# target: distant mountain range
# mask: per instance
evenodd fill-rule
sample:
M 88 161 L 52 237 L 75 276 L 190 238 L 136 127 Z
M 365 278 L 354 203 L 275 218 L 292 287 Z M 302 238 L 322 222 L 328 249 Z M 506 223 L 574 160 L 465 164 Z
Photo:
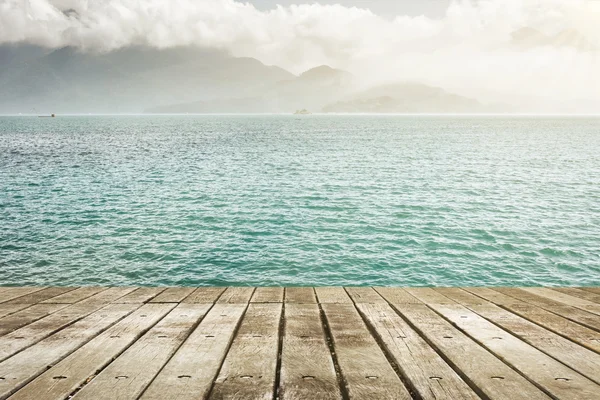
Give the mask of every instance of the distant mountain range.
M 326 66 L 320 66 L 309 70 L 297 76 L 292 75 L 258 91 L 253 96 L 245 97 L 238 96 L 213 98 L 213 99 L 150 108 L 146 112 L 155 113 L 225 113 L 230 112 L 249 113 L 290 112 L 302 108 L 318 111 L 331 102 L 343 96 L 354 88 L 354 78 L 350 73 Z
M 265 65 L 256 59 L 233 57 L 223 52 L 204 50 L 192 47 L 165 49 L 133 47 L 102 54 L 84 53 L 69 47 L 51 51 L 33 46 L 0 46 L 0 113 L 27 113 L 32 114 L 65 113 L 287 113 L 299 109 L 306 109 L 312 112 L 370 113 L 424 113 L 489 112 L 490 108 L 473 99 L 449 93 L 442 89 L 414 83 L 402 83 L 383 85 L 368 89 L 360 89 L 356 78 L 350 73 L 323 65 L 309 70 L 297 76 L 279 67 Z
M 278 67 L 267 66 L 255 59 L 231 57 L 222 52 L 201 50 L 196 48 L 155 49 L 151 48 L 128 48 L 104 54 L 82 53 L 73 48 L 64 48 L 49 52 L 35 53 L 30 47 L 23 51 L 6 47 L 0 50 L 0 54 L 4 54 L 0 60 L 0 113 L 54 112 L 59 113 L 136 113 L 158 105 L 218 98 L 253 96 L 282 81 L 295 78 L 292 74 Z
M 399 83 L 379 86 L 353 94 L 349 99 L 336 102 L 324 107 L 323 112 L 348 113 L 461 113 L 503 111 L 500 106 L 486 106 L 473 99 L 449 93 L 442 89 L 421 84 L 407 83 Z

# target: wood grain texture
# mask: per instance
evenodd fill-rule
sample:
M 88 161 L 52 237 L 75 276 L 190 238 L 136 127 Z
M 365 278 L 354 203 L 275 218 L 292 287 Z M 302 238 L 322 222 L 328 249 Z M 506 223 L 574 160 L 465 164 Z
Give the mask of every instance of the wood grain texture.
M 284 333 L 281 360 L 281 378 L 278 398 L 286 400 L 300 400 L 314 398 L 326 400 L 341 399 L 341 394 L 337 379 L 333 361 L 326 339 L 320 315 L 318 304 L 307 304 L 289 303 L 285 305 L 284 320 Z
M 595 293 L 588 291 L 576 288 L 553 288 L 550 290 L 556 291 L 571 296 L 587 300 L 595 303 L 600 305 L 600 294 Z
M 285 303 L 297 303 L 312 304 L 316 304 L 316 298 L 314 288 L 310 287 L 285 287 Z
M 141 288 L 137 288 L 130 293 L 114 301 L 114 303 L 131 304 L 140 304 L 145 303 L 149 301 L 154 298 L 161 293 L 167 289 L 160 287 L 143 287 Z
M 27 295 L 31 293 L 37 292 L 46 288 L 44 287 L 8 287 L 0 292 L 0 303 L 7 302 Z
M 148 302 L 155 303 L 177 303 L 183 300 L 193 292 L 194 292 L 195 288 L 191 287 L 168 287 L 158 295 L 150 300 Z
M 549 393 L 559 398 L 595 399 L 600 391 L 600 386 L 557 361 L 536 348 L 512 335 L 463 306 L 458 304 L 430 304 L 431 307 L 493 353 L 528 377 Z
M 78 288 L 72 287 L 51 287 L 36 291 L 27 295 L 15 298 L 6 303 L 31 304 L 36 304 L 43 301 L 53 298 L 71 291 Z
M 387 304 L 377 304 L 362 303 L 356 305 L 380 338 L 386 349 L 400 369 L 402 373 L 423 399 L 428 400 L 480 399 L 475 393 L 445 361 L 426 342 L 421 336 L 417 333 Z
M 48 370 L 43 362 L 28 362 L 24 365 L 14 365 L 21 375 L 34 376 L 36 372 L 46 370 L 29 384 L 12 396 L 10 400 L 37 400 L 41 397 L 45 399 L 65 399 L 78 388 L 100 371 L 175 307 L 175 304 L 159 304 L 110 306 L 125 309 L 140 307 L 129 315 L 96 337 Z
M 455 303 L 455 302 L 432 288 L 407 288 L 406 291 L 424 303 L 429 304 L 451 304 Z
M 436 288 L 304 287 L 300 288 L 206 287 L 151 288 L 121 287 L 0 287 L 0 400 L 9 397 L 14 400 L 116 399 L 173 400 L 211 399 L 391 399 L 416 398 L 425 400 L 458 399 L 597 399 L 600 392 L 600 288 Z
M 27 325 L 55 312 L 67 306 L 64 304 L 34 304 L 34 305 L 5 317 L 0 319 L 0 336 Z
M 345 290 L 341 287 L 314 287 L 319 303 L 335 303 L 348 304 L 352 303 L 352 301 Z
M 578 289 L 584 290 L 592 293 L 599 294 L 600 294 L 600 287 L 579 287 Z
M 30 304 L 6 303 L 2 303 L 4 304 L 0 304 L 0 318 L 3 318 L 14 313 L 26 308 L 30 307 Z
M 406 291 L 405 288 L 378 287 L 377 287 L 373 289 L 388 302 L 396 304 L 421 304 L 422 302 Z
M 387 302 L 372 288 L 368 287 L 346 287 L 345 289 L 351 298 L 354 303 L 383 303 Z
M 107 287 L 81 287 L 57 296 L 52 297 L 42 301 L 44 303 L 56 303 L 73 304 L 90 297 L 96 294 L 108 289 Z
M 217 300 L 226 289 L 227 288 L 221 287 L 201 287 L 196 289 L 188 296 L 181 302 L 185 303 L 198 304 L 202 304 L 206 303 L 208 304 L 216 302 Z
M 500 305 L 523 304 L 527 304 L 526 302 L 499 291 L 501 288 L 497 288 L 471 287 L 461 289 L 493 303 Z
M 81 301 L 79 303 L 73 304 L 21 328 L 15 330 L 5 335 L 0 337 L 0 361 L 28 347 L 98 310 L 102 308 L 112 301 L 128 293 L 132 289 L 115 288 L 111 288 Z
M 353 304 L 335 304 L 329 303 L 322 305 L 330 331 L 338 363 L 350 398 L 361 399 L 410 399 L 411 395 L 387 360 L 384 354 L 364 323 Z
M 258 287 L 255 291 L 250 301 L 254 303 L 279 303 L 283 302 L 284 291 L 284 287 Z
M 229 287 L 223 292 L 217 301 L 217 303 L 224 304 L 247 304 L 252 296 L 255 288 L 251 287 Z
M 205 398 L 208 394 L 223 362 L 236 330 L 246 309 L 246 305 L 238 304 L 216 304 L 192 333 L 150 385 L 140 399 L 147 400 L 163 400 L 166 392 L 170 400 L 180 400 Z
M 66 356 L 71 353 L 135 309 L 136 305 L 128 305 L 112 304 L 78 321 L 32 346 L 18 353 L 0 364 L 0 374 L 4 379 L 0 381 L 0 398 L 4 398 L 36 376 Z
M 593 313 L 600 316 L 600 304 L 587 300 L 556 291 L 548 288 L 523 288 L 523 290 L 533 294 L 547 299 L 552 302 L 558 302 Z
M 434 288 L 435 291 L 452 300 L 466 306 L 486 304 L 489 304 L 489 301 L 481 297 L 460 288 Z
M 525 302 L 531 305 L 537 306 L 541 308 L 556 314 L 593 329 L 600 331 L 600 320 L 597 314 L 593 314 L 587 311 L 558 302 L 517 288 L 496 288 L 491 292 L 498 292 L 502 295 L 501 302 L 498 300 L 492 300 L 497 304 L 503 305 L 507 298 L 513 298 L 512 304 Z M 516 300 L 518 298 L 523 300 Z
M 490 302 L 500 305 L 511 312 L 537 324 L 549 330 L 581 345 L 585 347 L 600 353 L 600 332 L 571 320 L 560 315 L 530 304 L 522 302 L 517 303 L 513 302 L 505 303 L 500 296 L 505 296 L 493 291 L 489 290 L 492 295 L 488 297 Z M 477 288 L 476 292 L 481 296 L 488 298 L 487 292 Z M 589 314 L 590 320 L 595 320 L 600 323 L 600 318 L 596 318 L 591 314 Z
M 594 381 L 600 384 L 600 355 L 585 348 L 571 341 L 528 320 L 496 306 L 492 304 L 483 304 L 479 305 L 473 305 L 468 308 L 507 331 L 511 334 L 565 364 L 581 374 Z
M 272 303 L 252 303 L 248 307 L 238 332 L 224 361 L 221 369 L 210 394 L 210 399 L 273 399 L 275 388 L 276 368 L 278 357 L 279 327 L 282 310 L 282 304 Z
M 417 329 L 418 333 L 434 346 L 439 353 L 443 354 L 455 371 L 460 371 L 461 377 L 470 382 L 487 398 L 501 400 L 513 398 L 517 392 L 520 399 L 551 399 L 549 397 L 517 372 L 508 366 L 489 351 L 475 342 L 424 304 L 393 304 L 397 311 L 409 321 L 411 325 Z
M 211 305 L 205 304 L 181 304 L 176 307 L 114 361 L 103 370 L 88 384 L 73 396 L 73 399 L 107 400 L 118 399 L 135 399 L 140 395 L 177 349 L 208 310 Z

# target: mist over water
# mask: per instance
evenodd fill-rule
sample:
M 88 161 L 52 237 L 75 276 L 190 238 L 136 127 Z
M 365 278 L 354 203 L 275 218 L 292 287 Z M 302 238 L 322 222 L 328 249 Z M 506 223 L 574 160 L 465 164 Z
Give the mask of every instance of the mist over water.
M 3 285 L 434 285 L 442 286 L 495 285 L 600 285 L 600 118 L 523 117 L 343 116 L 239 116 L 146 116 L 34 118 L 28 117 L 0 117 L 0 262 Z

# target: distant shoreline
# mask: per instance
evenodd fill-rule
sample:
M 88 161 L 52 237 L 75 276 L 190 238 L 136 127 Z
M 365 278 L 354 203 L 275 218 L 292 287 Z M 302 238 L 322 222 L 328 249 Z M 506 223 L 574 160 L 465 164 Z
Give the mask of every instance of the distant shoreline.
M 300 116 L 304 118 L 314 116 L 375 116 L 418 117 L 450 117 L 454 116 L 459 117 L 463 116 L 474 117 L 600 117 L 600 113 L 595 114 L 535 113 L 313 113 L 305 115 L 301 115 L 292 113 L 100 113 L 96 114 L 82 113 L 55 114 L 57 118 L 62 117 L 79 117 L 118 116 L 138 116 L 145 117 L 168 116 L 283 116 L 298 117 Z M 38 117 L 41 115 L 35 114 L 0 114 L 0 117 Z

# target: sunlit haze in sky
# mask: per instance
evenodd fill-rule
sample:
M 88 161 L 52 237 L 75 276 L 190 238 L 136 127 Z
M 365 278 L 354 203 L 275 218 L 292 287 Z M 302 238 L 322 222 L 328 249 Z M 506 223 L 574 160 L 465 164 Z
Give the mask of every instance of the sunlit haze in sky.
M 497 101 L 514 100 L 525 103 L 534 97 L 548 102 L 600 104 L 600 0 L 359 0 L 345 1 L 323 0 L 299 4 L 292 0 L 254 0 L 248 3 L 231 0 L 0 0 L 0 43 L 29 43 L 52 48 L 75 46 L 85 51 L 102 52 L 133 45 L 148 45 L 162 48 L 186 45 L 223 49 L 236 56 L 254 57 L 267 64 L 281 66 L 296 74 L 322 63 L 350 71 L 367 85 L 375 82 L 418 81 Z

